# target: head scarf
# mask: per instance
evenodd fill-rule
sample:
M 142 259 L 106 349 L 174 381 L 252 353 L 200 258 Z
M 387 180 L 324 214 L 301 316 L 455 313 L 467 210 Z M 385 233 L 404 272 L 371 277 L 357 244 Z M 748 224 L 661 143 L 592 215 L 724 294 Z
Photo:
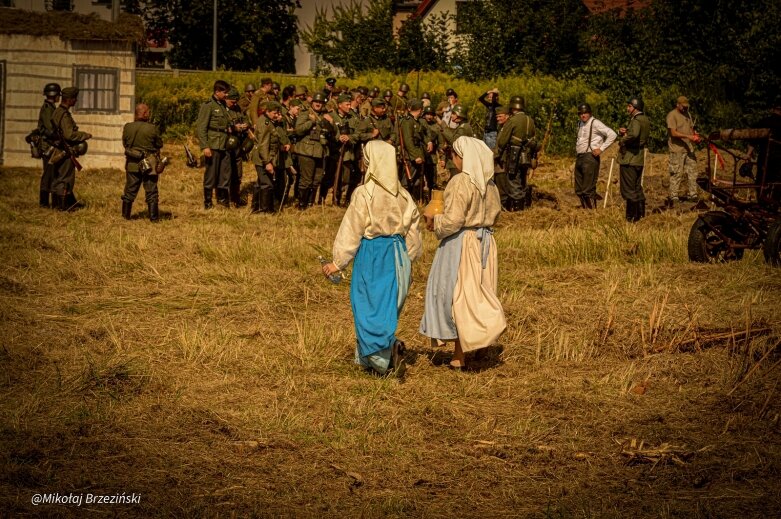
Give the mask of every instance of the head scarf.
M 493 153 L 489 147 L 481 140 L 474 137 L 462 136 L 455 140 L 453 144 L 453 149 L 463 161 L 462 173 L 467 174 L 483 198 L 486 193 L 486 185 L 493 178 L 494 172 L 494 162 Z
M 399 182 L 398 178 L 395 148 L 389 143 L 379 140 L 371 140 L 364 147 L 364 160 L 367 165 L 365 184 L 364 184 L 370 198 L 373 197 L 375 187 L 378 185 L 383 189 L 395 197 L 399 191 Z

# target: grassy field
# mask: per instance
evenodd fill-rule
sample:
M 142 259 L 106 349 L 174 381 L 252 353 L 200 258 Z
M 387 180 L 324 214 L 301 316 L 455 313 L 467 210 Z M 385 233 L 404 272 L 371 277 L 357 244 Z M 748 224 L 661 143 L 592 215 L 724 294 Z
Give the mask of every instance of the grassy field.
M 766 266 L 759 251 L 748 252 L 742 262 L 717 265 L 689 264 L 685 244 L 695 214 L 689 211 L 656 213 L 636 224 L 626 224 L 616 203 L 592 213 L 575 208 L 568 160 L 551 160 L 538 169 L 533 182 L 548 196 L 529 211 L 501 216 L 496 235 L 500 265 L 499 289 L 509 326 L 498 344 L 460 374 L 446 368 L 451 351 L 434 349 L 417 331 L 436 240 L 428 233 L 398 333 L 409 348 L 404 378 L 368 376 L 352 364 L 354 338 L 347 282 L 333 286 L 319 274 L 318 248 L 330 249 L 343 211 L 333 207 L 251 216 L 248 210 L 202 210 L 201 171 L 182 168 L 181 147 L 173 148 L 177 162 L 160 180 L 162 222 L 149 224 L 140 199 L 129 222 L 119 217 L 124 173 L 102 169 L 79 173 L 75 192 L 87 207 L 68 214 L 37 208 L 38 171 L 0 168 L 0 440 L 0 516 L 267 517 L 501 517 L 591 518 L 618 517 L 781 517 L 781 402 L 780 393 L 781 271 Z M 141 495 L 138 504 L 31 505 L 34 494 Z M 661 204 L 666 157 L 658 155 L 646 184 L 650 208 Z M 246 166 L 245 184 L 255 178 Z

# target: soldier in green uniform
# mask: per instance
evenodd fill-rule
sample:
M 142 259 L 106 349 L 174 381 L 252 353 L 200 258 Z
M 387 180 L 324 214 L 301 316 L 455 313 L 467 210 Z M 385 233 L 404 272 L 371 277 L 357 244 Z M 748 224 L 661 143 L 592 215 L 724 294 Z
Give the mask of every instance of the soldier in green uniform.
M 304 209 L 313 204 L 324 174 L 325 159 L 328 153 L 329 122 L 323 118 L 325 98 L 322 92 L 318 92 L 312 99 L 311 108 L 303 112 L 297 117 L 295 131 L 298 138 L 295 148 L 300 168 L 299 189 L 299 208 Z
M 474 133 L 472 128 L 467 119 L 467 111 L 460 105 L 454 105 L 450 113 L 450 121 L 449 125 L 440 119 L 440 124 L 444 141 L 446 143 L 445 154 L 448 161 L 443 165 L 451 177 L 459 172 L 452 159 L 452 145 L 458 137 L 465 136 L 474 137 Z
M 279 199 L 284 200 L 288 199 L 289 186 L 293 186 L 294 199 L 299 192 L 299 181 L 300 177 L 299 173 L 300 169 L 298 161 L 298 156 L 294 153 L 296 144 L 298 140 L 295 130 L 296 121 L 300 114 L 305 108 L 301 100 L 295 98 L 290 100 L 288 110 L 283 110 L 283 119 L 280 124 L 285 131 L 287 137 L 286 142 L 290 145 L 286 154 L 286 170 L 289 175 L 293 175 L 292 182 L 288 184 L 288 191 L 284 191 Z
M 231 162 L 231 177 L 229 193 L 230 202 L 237 208 L 242 207 L 247 205 L 246 201 L 241 198 L 241 183 L 243 175 L 243 162 L 246 157 L 243 152 L 244 141 L 249 138 L 247 129 L 249 128 L 244 115 L 239 107 L 240 97 L 239 91 L 231 87 L 226 96 L 225 101 L 228 112 L 230 123 L 228 140 L 226 142 L 226 150 L 230 154 Z
M 273 82 L 271 78 L 267 77 L 261 79 L 260 89 L 254 94 L 247 110 L 247 114 L 248 120 L 251 125 L 255 125 L 259 116 L 261 115 L 263 104 L 272 101 L 277 101 L 272 90 Z
M 426 140 L 432 144 L 431 148 L 425 155 L 424 167 L 423 171 L 425 180 L 430 190 L 438 189 L 437 169 L 441 143 L 443 139 L 440 126 L 437 124 L 435 111 L 433 106 L 430 105 L 423 108 L 424 128 L 427 133 Z
M 434 148 L 429 136 L 429 132 L 425 129 L 426 123 L 421 118 L 423 107 L 422 101 L 414 99 L 409 102 L 409 114 L 400 120 L 400 128 L 401 138 L 399 146 L 400 155 L 403 162 L 402 167 L 402 183 L 416 202 L 425 201 L 424 187 L 426 183 L 424 175 L 424 167 L 426 155 Z M 406 172 L 409 165 L 409 173 Z M 431 185 L 425 186 L 430 189 Z
M 525 103 L 522 97 L 516 96 L 510 99 L 510 109 L 511 115 L 502 128 L 497 138 L 496 156 L 503 158 L 503 168 L 506 173 L 506 181 L 500 195 L 506 202 L 505 209 L 509 211 L 518 211 L 531 206 L 531 188 L 527 184 L 528 171 L 531 167 L 531 160 L 536 150 L 536 144 L 535 137 L 536 129 L 533 119 L 524 112 Z
M 650 122 L 648 118 L 643 112 L 644 104 L 641 99 L 634 97 L 627 100 L 627 110 L 630 120 L 626 128 L 620 128 L 619 149 L 618 161 L 620 166 L 620 192 L 626 203 L 626 219 L 631 222 L 636 222 L 645 216 L 645 198 L 642 185 L 642 177 L 644 166 L 644 155 L 650 132 Z
M 142 172 L 140 165 L 145 158 L 158 155 L 163 143 L 157 127 L 149 122 L 150 116 L 149 107 L 145 104 L 139 104 L 135 107 L 134 122 L 125 124 L 123 129 L 122 140 L 125 151 L 126 161 L 126 181 L 122 199 L 122 217 L 130 220 L 132 209 L 132 205 L 135 200 L 141 186 L 143 184 L 150 221 L 157 222 L 159 217 L 158 206 L 159 195 L 158 190 L 158 175 L 154 168 Z
M 394 125 L 390 119 L 386 114 L 387 106 L 385 100 L 381 98 L 375 98 L 372 102 L 372 111 L 370 115 L 361 121 L 358 127 L 359 139 L 364 144 L 371 140 L 378 139 L 383 140 L 395 146 L 396 144 L 396 137 L 394 129 Z
M 389 103 L 389 107 L 392 118 L 399 120 L 407 116 L 409 99 L 407 97 L 410 88 L 408 84 L 402 83 L 399 88 L 396 95 L 392 97 Z
M 86 141 L 92 137 L 90 133 L 79 131 L 78 127 L 72 117 L 70 109 L 77 104 L 79 91 L 78 87 L 67 87 L 61 90 L 61 104 L 57 107 L 52 115 L 52 127 L 59 142 L 55 147 L 64 150 L 63 141 L 72 148 L 81 143 L 86 150 Z M 52 183 L 52 193 L 55 198 L 57 208 L 63 212 L 76 207 L 78 203 L 73 190 L 75 183 L 75 165 L 70 157 L 66 156 L 53 164 L 54 177 Z
M 216 188 L 218 202 L 225 207 L 229 207 L 229 195 L 232 167 L 230 154 L 226 149 L 229 129 L 232 124 L 225 100 L 230 87 L 228 83 L 222 80 L 218 80 L 214 82 L 212 98 L 201 106 L 196 124 L 196 132 L 206 163 L 203 185 L 204 189 L 204 208 L 209 209 L 213 207 L 212 200 L 212 191 Z
M 504 166 L 504 152 L 501 156 L 498 151 L 498 146 L 493 147 L 495 171 L 494 174 L 494 181 L 499 191 L 501 204 L 503 208 L 509 208 L 507 194 L 510 190 L 508 184 L 507 175 Z M 509 109 L 505 106 L 500 106 L 496 108 L 496 115 L 498 127 L 500 133 L 510 116 Z
M 252 83 L 248 83 L 245 87 L 244 91 L 244 95 L 242 95 L 238 102 L 239 107 L 242 113 L 246 114 L 248 109 L 250 105 L 255 92 L 256 88 Z
M 44 86 L 43 93 L 45 100 L 39 112 L 37 129 L 39 140 L 38 148 L 40 152 L 43 165 L 43 171 L 40 184 L 39 197 L 39 205 L 46 208 L 50 207 L 49 197 L 52 190 L 52 183 L 54 175 L 54 164 L 49 164 L 49 159 L 51 152 L 51 144 L 55 139 L 54 130 L 52 124 L 52 117 L 56 109 L 56 103 L 60 100 L 61 88 L 59 84 L 55 83 L 50 83 Z M 52 200 L 52 207 L 54 204 L 54 200 Z
M 379 96 L 380 90 L 376 85 L 372 90 L 367 92 L 366 98 L 363 102 L 360 107 L 360 111 L 361 119 L 368 118 L 372 111 L 372 101 Z
M 257 181 L 254 188 L 251 212 L 274 212 L 274 204 L 275 181 L 284 175 L 284 158 L 282 154 L 282 141 L 277 130 L 278 123 L 281 119 L 281 105 L 274 101 L 267 103 L 265 112 L 259 117 L 255 127 L 256 144 L 252 153 L 252 159 L 257 172 Z
M 337 109 L 324 116 L 331 125 L 331 132 L 329 142 L 330 148 L 327 162 L 326 175 L 320 189 L 321 197 L 325 196 L 330 184 L 337 190 L 334 197 L 338 206 L 347 205 L 354 189 L 360 181 L 360 176 L 355 163 L 359 141 L 359 135 L 357 130 L 359 121 L 351 109 L 353 97 L 349 94 L 341 94 L 337 99 Z

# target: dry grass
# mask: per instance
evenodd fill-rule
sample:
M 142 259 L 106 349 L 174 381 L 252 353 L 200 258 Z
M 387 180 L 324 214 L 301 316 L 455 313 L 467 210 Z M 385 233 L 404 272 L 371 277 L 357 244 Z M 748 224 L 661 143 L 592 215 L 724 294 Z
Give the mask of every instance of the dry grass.
M 316 247 L 330 249 L 342 212 L 330 207 L 273 216 L 200 208 L 200 172 L 175 166 L 161 181 L 163 221 L 155 226 L 140 218 L 127 222 L 119 217 L 123 175 L 113 170 L 80 173 L 76 191 L 88 207 L 70 215 L 36 208 L 37 171 L 0 169 L 0 337 L 1 510 L 7 515 L 71 516 L 86 513 L 127 516 L 400 517 L 765 517 L 781 515 L 778 478 L 781 460 L 779 378 L 781 322 L 781 275 L 763 263 L 761 253 L 749 252 L 741 263 L 698 266 L 687 261 L 685 248 L 692 212 L 654 214 L 634 226 L 624 223 L 617 203 L 594 214 L 574 209 L 566 161 L 554 159 L 536 172 L 535 183 L 559 203 L 545 201 L 522 214 L 504 215 L 496 235 L 500 254 L 500 290 L 510 326 L 500 343 L 463 374 L 443 367 L 451 352 L 433 349 L 416 333 L 435 242 L 429 235 L 399 328 L 409 347 L 407 374 L 402 380 L 369 376 L 351 364 L 354 340 L 347 282 L 335 287 L 319 276 Z M 30 506 L 31 495 L 42 492 L 114 494 L 140 492 L 138 505 Z M 647 183 L 652 207 L 662 202 L 664 157 L 659 155 Z

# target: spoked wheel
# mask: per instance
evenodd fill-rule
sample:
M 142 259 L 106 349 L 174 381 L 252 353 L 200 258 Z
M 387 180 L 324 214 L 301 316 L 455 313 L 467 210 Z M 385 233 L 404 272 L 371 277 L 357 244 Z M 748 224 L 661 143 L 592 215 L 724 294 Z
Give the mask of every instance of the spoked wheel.
M 763 251 L 766 262 L 775 267 L 781 267 L 781 220 L 773 223 L 769 227 L 767 236 L 763 245 Z
M 728 214 L 720 212 L 709 212 L 698 218 L 693 225 L 688 238 L 688 253 L 690 261 L 705 263 L 716 263 L 741 260 L 745 251 L 741 248 L 732 248 L 719 234 L 731 236 L 736 223 Z M 715 232 L 714 228 L 720 232 Z

